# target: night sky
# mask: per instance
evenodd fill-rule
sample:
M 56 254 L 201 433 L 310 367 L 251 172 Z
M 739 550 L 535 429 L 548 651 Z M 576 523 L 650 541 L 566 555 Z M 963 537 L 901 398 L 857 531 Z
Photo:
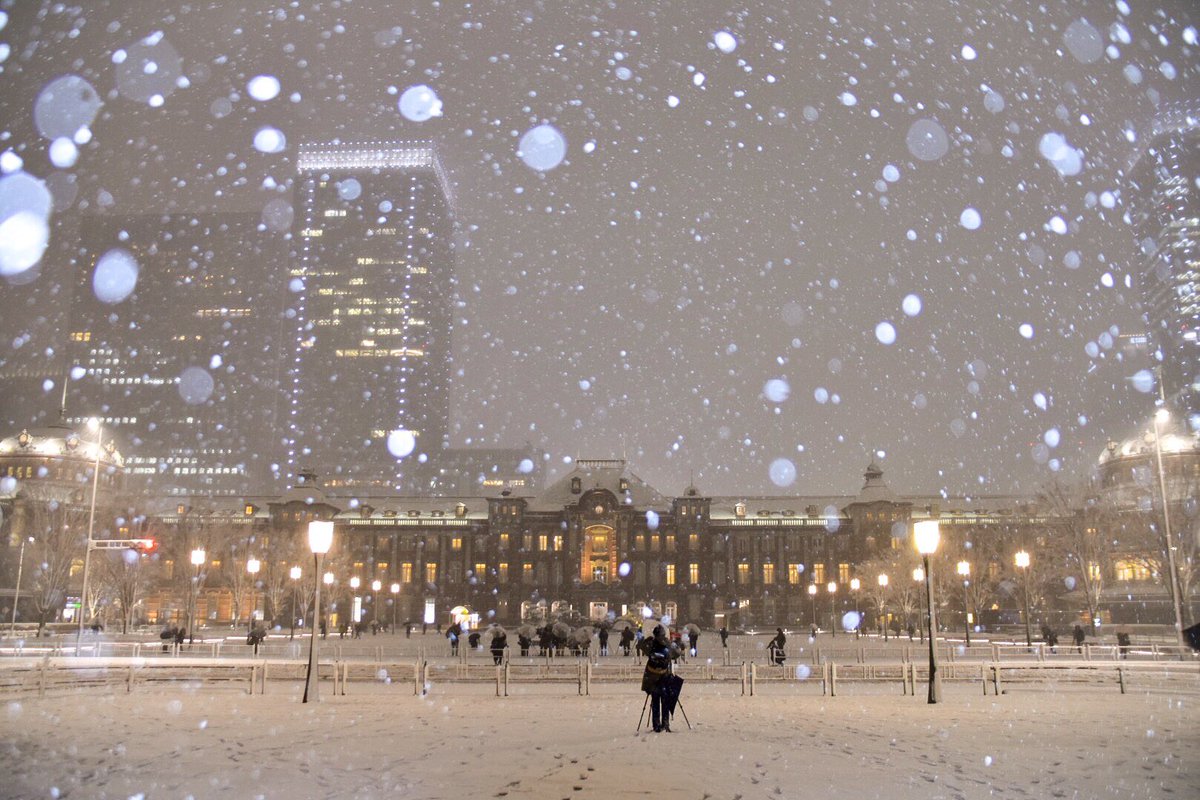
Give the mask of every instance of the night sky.
M 1198 10 L 1194 2 L 649 2 L 181 3 L 177 2 L 0 2 L 6 17 L 0 40 L 0 168 L 47 180 L 56 201 L 43 263 L 0 284 L 0 357 L 11 365 L 60 349 L 78 214 L 258 210 L 290 194 L 298 143 L 326 139 L 433 139 L 451 176 L 458 224 L 452 405 L 453 445 L 534 446 L 549 452 L 543 482 L 569 469 L 569 457 L 626 457 L 638 474 L 666 494 L 681 492 L 691 478 L 707 494 L 854 493 L 873 451 L 898 492 L 985 494 L 1028 491 L 1054 477 L 1084 477 L 1107 440 L 1127 438 L 1152 411 L 1154 394 L 1132 376 L 1151 366 L 1148 355 L 1124 355 L 1118 335 L 1143 332 L 1124 176 L 1164 110 L 1200 96 Z M 86 80 L 104 100 L 71 166 L 71 145 L 54 155 L 33 113 L 46 84 L 68 74 Z M 553 169 L 535 170 L 517 154 L 520 137 L 546 122 L 566 138 L 566 158 Z M 417 123 L 400 114 L 399 95 L 417 84 L 428 86 L 442 102 L 441 115 Z M 283 132 L 287 146 L 265 154 L 253 142 L 264 126 Z M 279 95 L 255 100 L 247 84 L 261 74 L 279 79 Z M 288 265 L 250 262 L 241 279 L 255 282 Z M 12 201 L 0 196 L 0 218 L 12 215 Z

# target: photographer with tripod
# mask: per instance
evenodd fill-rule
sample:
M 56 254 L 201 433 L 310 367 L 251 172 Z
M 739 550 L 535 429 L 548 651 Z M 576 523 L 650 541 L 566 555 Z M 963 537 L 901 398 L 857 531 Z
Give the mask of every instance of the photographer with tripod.
M 671 674 L 671 663 L 680 657 L 680 649 L 671 643 L 663 627 L 659 625 L 653 629 L 652 637 L 643 641 L 640 648 L 647 658 L 641 689 L 648 695 L 647 699 L 651 708 L 651 720 L 654 732 L 671 732 L 670 721 L 678 695 L 678 685 L 683 682 Z M 639 717 L 639 729 L 642 721 Z

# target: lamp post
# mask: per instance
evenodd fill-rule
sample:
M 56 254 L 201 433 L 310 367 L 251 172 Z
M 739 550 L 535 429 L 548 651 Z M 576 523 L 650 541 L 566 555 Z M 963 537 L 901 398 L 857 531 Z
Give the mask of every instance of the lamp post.
M 837 582 L 830 581 L 826 586 L 830 598 L 831 620 L 831 625 L 832 635 L 836 637 L 837 622 L 835 604 L 834 602 L 837 589 Z
M 940 541 L 939 524 L 937 520 L 926 520 L 914 524 L 914 538 L 918 552 L 922 555 L 928 608 L 929 646 L 929 670 L 928 703 L 935 704 L 941 701 L 941 684 L 937 666 L 937 660 L 935 643 L 936 635 L 936 610 L 931 577 L 930 556 L 935 553 Z
M 248 632 L 253 631 L 254 613 L 256 609 L 255 586 L 257 575 L 261 568 L 261 562 L 257 559 L 252 557 L 247 560 L 247 571 L 251 576 L 250 599 L 248 614 Z
M 326 572 L 322 577 L 322 581 L 332 594 L 332 586 L 335 580 L 335 575 L 331 572 Z M 326 627 L 321 633 L 323 638 L 327 634 L 328 626 L 328 621 L 322 609 L 317 609 L 318 613 L 322 615 L 318 617 L 318 628 L 323 622 Z
M 1029 569 L 1031 561 L 1029 553 L 1023 550 L 1017 552 L 1014 557 L 1015 566 L 1022 570 L 1024 623 L 1027 647 L 1032 648 L 1029 591 Z
M 23 565 L 23 554 L 25 547 L 27 541 L 32 542 L 34 537 L 23 537 L 19 549 L 18 567 L 12 613 L 12 620 L 10 626 L 10 637 L 15 637 L 15 626 L 20 593 Z
M 815 583 L 810 583 L 807 590 L 810 597 L 810 615 L 812 622 L 812 626 L 815 634 L 817 626 L 815 607 L 816 597 L 818 590 Z
M 1178 642 L 1187 652 L 1183 634 L 1183 627 L 1180 597 L 1176 580 L 1177 576 L 1172 533 L 1169 514 L 1165 475 L 1163 467 L 1159 425 L 1169 420 L 1170 414 L 1166 408 L 1159 408 L 1154 417 L 1155 449 L 1163 516 L 1165 541 L 1168 566 L 1168 580 L 1173 607 L 1175 631 Z
M 885 595 L 889 582 L 889 578 L 887 574 L 880 574 L 877 579 L 880 590 L 880 614 L 882 618 L 882 623 L 885 643 L 889 636 Z
M 396 617 L 398 601 L 398 595 L 401 587 L 398 582 L 392 583 L 390 588 L 392 595 L 392 604 L 393 608 L 392 619 L 392 635 L 395 635 L 396 629 Z
M 202 548 L 196 548 L 191 552 L 190 559 L 195 568 L 191 597 L 191 610 L 188 629 L 189 643 L 194 642 L 196 621 L 198 610 L 198 599 L 201 569 L 206 560 L 206 551 Z
M 374 631 L 378 629 L 378 619 L 377 596 L 382 587 L 382 582 L 377 579 L 372 581 L 371 587 L 372 589 L 371 603 L 372 601 L 371 616 Z
M 970 571 L 970 563 L 965 560 L 957 562 L 957 573 L 962 579 L 964 590 L 964 614 L 965 624 L 966 646 L 970 647 L 970 629 L 972 620 L 972 616 L 970 608 L 969 585 Z
M 321 573 L 322 558 L 331 548 L 333 536 L 333 522 L 329 521 L 314 520 L 309 523 L 308 530 L 309 545 L 314 557 L 315 566 L 314 575 Z M 316 634 L 310 636 L 310 648 L 305 687 L 302 703 L 319 702 L 318 645 Z M 318 616 L 321 606 L 321 585 L 317 582 L 314 597 L 314 616 Z
M 89 513 L 89 519 L 82 579 L 82 585 L 77 625 L 76 648 L 76 656 L 80 656 L 80 651 L 90 572 L 90 559 L 93 546 L 94 527 L 100 465 L 100 458 L 103 451 L 102 439 L 103 430 L 101 422 L 96 418 L 89 418 L 88 427 L 96 432 L 95 453 L 93 468 L 93 482 L 91 494 Z
M 858 591 L 862 585 L 858 578 L 852 578 L 849 584 L 852 595 L 854 599 L 855 618 L 855 639 L 861 638 L 861 618 L 859 615 Z
M 352 592 L 351 619 L 351 635 L 353 639 L 357 632 L 357 626 L 361 618 L 361 599 L 357 596 L 357 591 L 361 585 L 361 578 L 354 576 L 350 578 L 349 584 Z
M 292 566 L 288 574 L 293 582 L 293 604 L 291 612 L 291 630 L 289 638 L 294 639 L 295 627 L 299 598 L 299 581 L 302 576 L 302 568 L 299 566 Z
M 913 578 L 916 583 L 923 584 L 925 577 L 925 570 L 920 567 L 913 569 Z M 920 640 L 923 644 L 925 640 L 925 625 L 920 625 Z

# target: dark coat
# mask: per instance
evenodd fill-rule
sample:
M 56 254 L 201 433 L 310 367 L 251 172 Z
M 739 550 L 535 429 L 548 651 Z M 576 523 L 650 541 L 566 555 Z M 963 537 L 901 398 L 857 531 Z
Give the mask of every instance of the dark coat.
M 659 693 L 664 683 L 664 679 L 670 672 L 670 663 L 679 657 L 680 653 L 679 649 L 663 636 L 644 640 L 643 649 L 647 656 L 647 661 L 642 680 L 642 691 L 651 694 Z

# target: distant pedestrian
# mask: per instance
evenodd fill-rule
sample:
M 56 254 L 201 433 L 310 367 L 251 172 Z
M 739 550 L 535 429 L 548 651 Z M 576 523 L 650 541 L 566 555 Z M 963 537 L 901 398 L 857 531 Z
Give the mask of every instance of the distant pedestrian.
M 786 657 L 786 651 L 785 649 L 787 638 L 782 628 L 777 628 L 777 632 L 776 636 L 772 638 L 768 645 L 769 657 L 772 664 L 782 666 Z
M 160 634 L 160 638 L 162 641 L 162 652 L 168 652 L 170 645 L 174 642 L 176 635 L 176 629 L 172 626 L 167 626 Z
M 634 642 L 635 637 L 632 631 L 628 626 L 622 630 L 619 644 L 625 657 L 631 655 L 631 648 Z
M 327 638 L 327 631 L 328 633 L 327 623 L 326 619 L 322 618 L 319 624 L 319 629 L 320 635 L 323 640 Z
M 497 628 L 493 630 L 490 645 L 490 649 L 493 659 L 495 665 L 501 665 L 504 658 L 504 652 L 507 647 L 507 637 L 506 632 L 502 629 Z
M 601 628 L 598 635 L 599 640 L 600 656 L 608 656 L 608 647 L 609 633 L 606 628 Z
M 186 629 L 182 627 L 175 628 L 174 641 L 177 646 L 182 646 L 187 635 Z
M 518 633 L 518 640 L 521 656 L 529 656 L 532 643 L 532 638 L 524 633 Z
M 471 632 L 468 637 L 468 646 L 472 649 L 479 649 L 481 635 L 477 632 Z
M 729 634 L 728 629 L 724 626 L 719 630 L 719 635 L 721 640 L 722 648 L 728 648 L 727 641 Z
M 1130 634 L 1126 632 L 1117 632 L 1116 637 L 1119 651 L 1121 659 L 1127 659 L 1131 643 Z
M 405 631 L 406 639 L 411 638 L 412 628 L 413 630 L 413 625 L 410 621 L 406 621 L 405 627 Z
M 700 634 L 698 630 L 689 630 L 688 634 L 689 648 L 689 653 L 691 657 L 696 657 L 698 652 L 698 641 Z
M 1078 653 L 1082 654 L 1083 650 L 1082 649 L 1085 639 L 1085 632 L 1081 625 L 1077 624 L 1073 627 L 1072 637 L 1073 643 Z

